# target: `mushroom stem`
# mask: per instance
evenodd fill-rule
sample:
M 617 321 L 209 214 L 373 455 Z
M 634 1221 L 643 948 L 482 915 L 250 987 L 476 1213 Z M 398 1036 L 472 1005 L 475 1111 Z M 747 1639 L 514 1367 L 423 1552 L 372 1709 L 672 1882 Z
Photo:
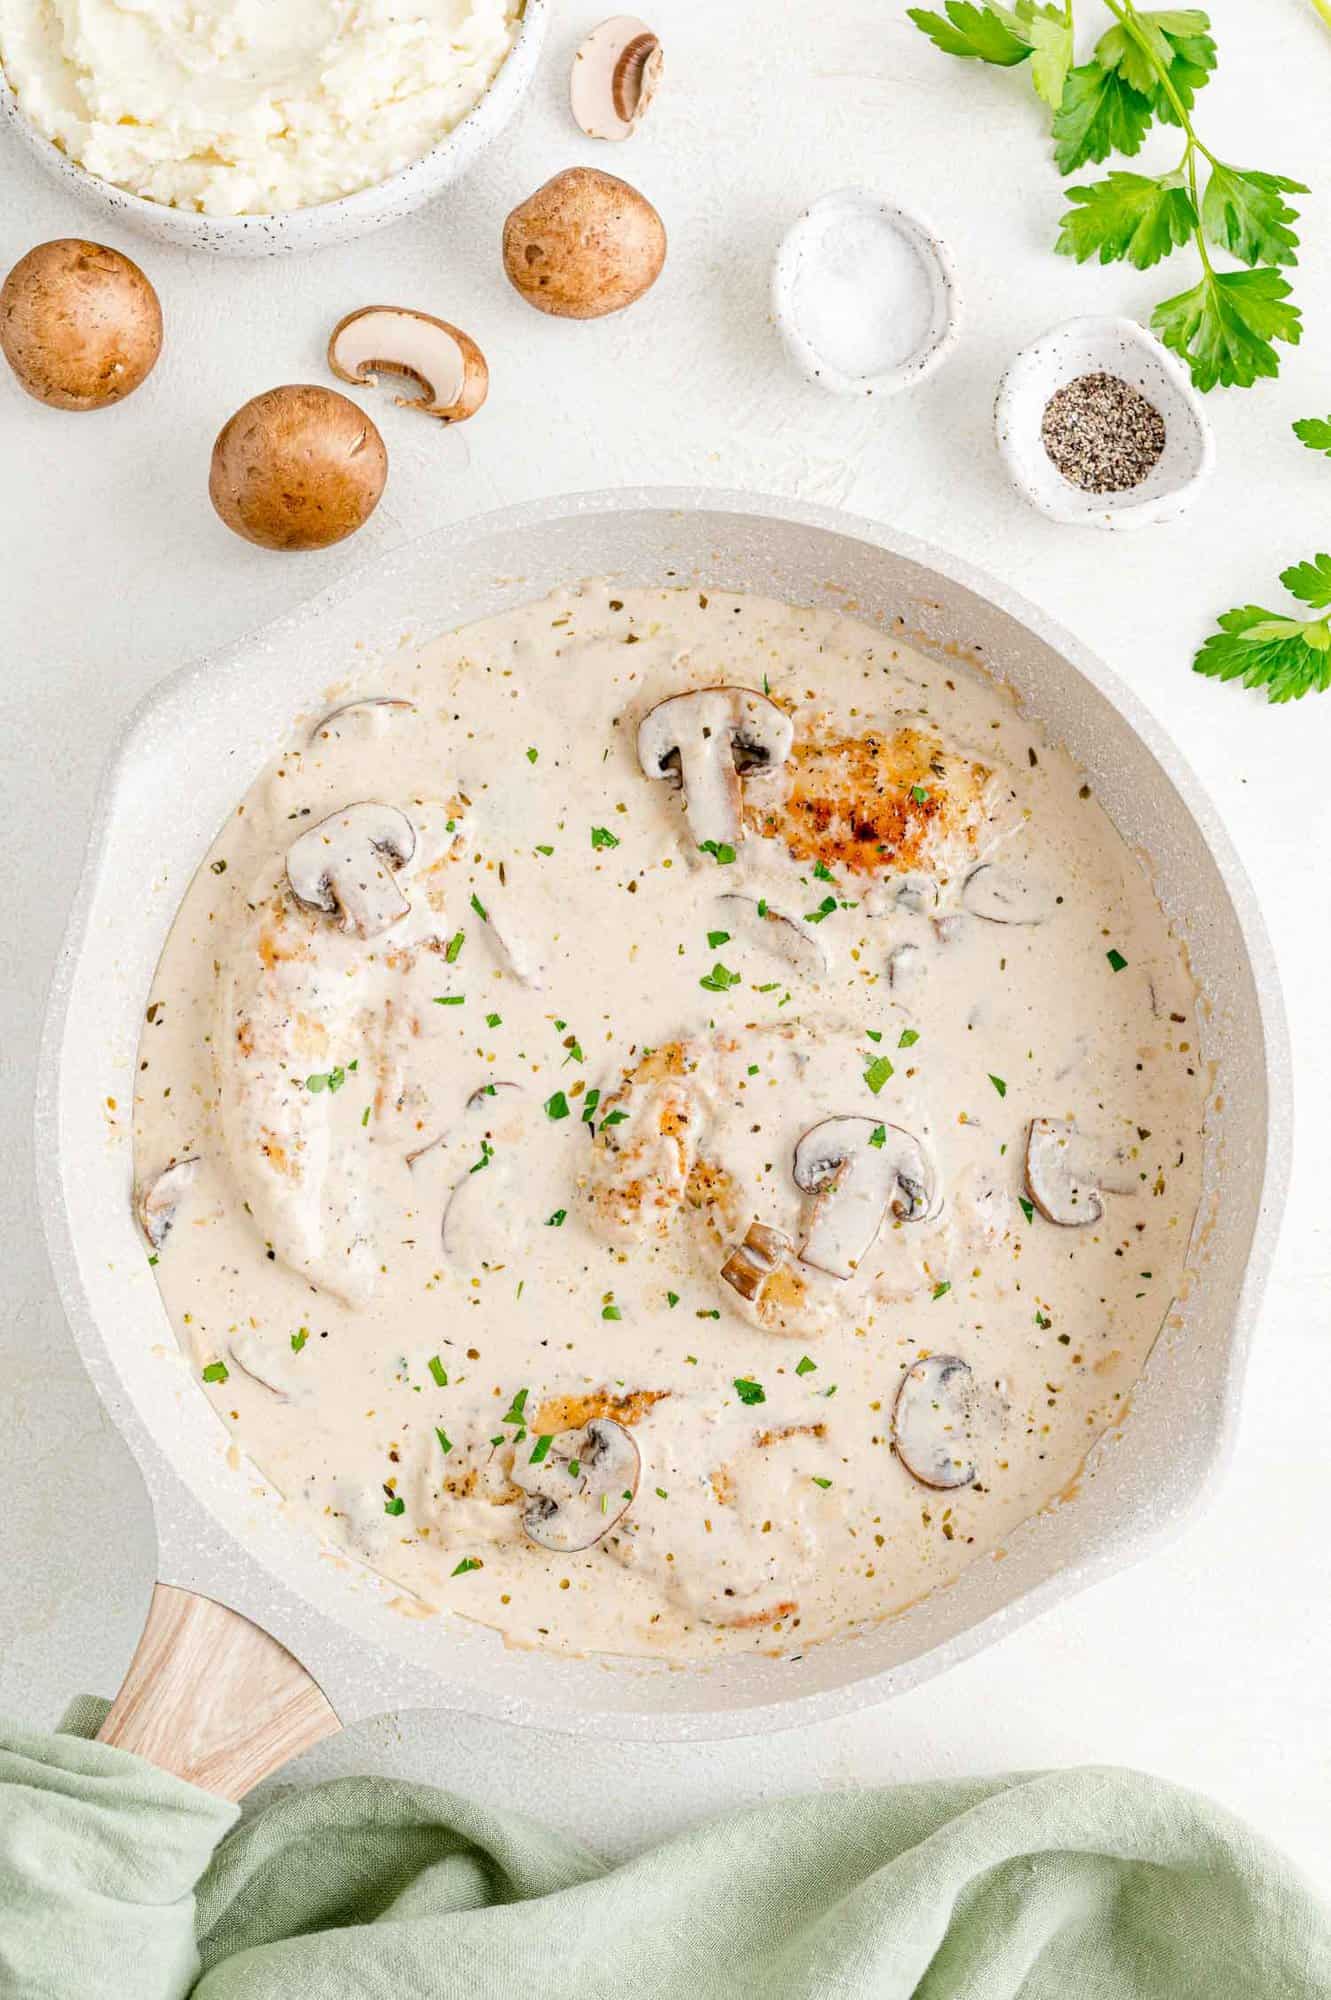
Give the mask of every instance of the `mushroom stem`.
M 647 713 L 639 728 L 637 744 L 640 767 L 651 779 L 675 776 L 682 787 L 685 813 L 694 841 L 701 852 L 737 847 L 743 837 L 741 770 L 768 768 L 785 762 L 793 743 L 793 725 L 788 715 L 765 695 L 742 687 L 715 686 L 685 692 L 662 701 Z

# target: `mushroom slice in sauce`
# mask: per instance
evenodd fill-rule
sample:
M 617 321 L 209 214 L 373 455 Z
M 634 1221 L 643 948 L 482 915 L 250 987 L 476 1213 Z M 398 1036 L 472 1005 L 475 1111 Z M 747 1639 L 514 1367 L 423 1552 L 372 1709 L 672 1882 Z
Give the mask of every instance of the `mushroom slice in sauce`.
M 663 75 L 664 59 L 660 43 L 654 32 L 635 16 L 617 16 L 603 22 L 582 43 L 575 56 L 570 82 L 570 104 L 574 120 L 588 137 L 617 142 L 628 139 L 650 106 Z
M 741 893 L 730 893 L 718 898 L 718 905 L 724 920 L 742 942 L 767 948 L 804 978 L 817 979 L 828 972 L 831 960 L 827 944 L 814 927 L 786 913 L 772 908 L 765 900 Z
M 410 700 L 386 696 L 362 696 L 339 705 L 321 717 L 312 727 L 307 738 L 307 747 L 313 747 L 334 724 L 349 716 L 365 714 L 375 717 L 401 711 L 415 712 L 416 704 Z
M 896 947 L 887 957 L 886 966 L 890 986 L 897 992 L 915 983 L 927 969 L 927 962 L 920 947 L 909 942 Z
M 889 1210 L 903 1222 L 923 1219 L 930 1206 L 930 1169 L 919 1142 L 901 1127 L 854 1115 L 826 1119 L 803 1135 L 795 1149 L 793 1175 L 798 1188 L 817 1197 L 812 1218 L 799 1253 L 800 1260 L 843 1280 L 851 1277 L 876 1238 Z
M 744 1238 L 731 1252 L 721 1269 L 720 1277 L 749 1303 L 757 1301 L 768 1280 L 780 1266 L 792 1247 L 790 1238 L 781 1231 L 765 1224 L 755 1222 L 750 1225 Z
M 962 893 L 963 908 L 972 915 L 988 922 L 1011 925 L 1034 926 L 1044 923 L 1053 913 L 1055 901 L 1046 885 L 997 864 L 982 863 L 967 876 Z
M 573 1553 L 593 1546 L 623 1518 L 636 1494 L 641 1468 L 641 1454 L 629 1430 L 611 1418 L 595 1418 L 580 1428 L 560 1433 L 552 1439 L 544 1458 L 533 1464 L 524 1444 L 516 1454 L 512 1474 L 514 1482 L 530 1499 L 521 1516 L 524 1532 L 533 1543 L 554 1553 Z
M 893 1443 L 899 1460 L 913 1479 L 934 1490 L 949 1490 L 973 1484 L 978 1469 L 971 1454 L 975 1397 L 972 1371 L 965 1361 L 953 1355 L 932 1355 L 916 1361 L 902 1379 L 892 1414 Z
M 412 309 L 374 306 L 355 310 L 340 321 L 330 337 L 327 360 L 334 375 L 357 386 L 377 386 L 380 373 L 396 374 L 418 385 L 420 395 L 394 397 L 397 406 L 416 410 L 447 423 L 465 421 L 482 406 L 488 393 L 488 369 L 483 354 L 472 338 L 452 324 Z
M 793 744 L 793 723 L 767 696 L 749 688 L 720 686 L 697 689 L 667 698 L 649 711 L 640 724 L 637 741 L 639 764 L 648 778 L 676 777 L 682 788 L 687 822 L 699 850 L 738 845 L 743 838 L 741 773 L 784 764 Z
M 293 896 L 303 905 L 340 918 L 340 929 L 366 940 L 382 933 L 407 915 L 411 906 L 394 879 L 395 872 L 411 861 L 417 843 L 413 823 L 398 808 L 367 802 L 349 805 L 302 834 L 287 851 L 286 874 Z
M 1070 1227 L 1087 1226 L 1100 1221 L 1105 1210 L 1098 1176 L 1087 1162 L 1085 1144 L 1072 1122 L 1038 1118 L 1031 1121 L 1026 1154 L 1026 1180 L 1030 1198 L 1042 1215 L 1053 1224 Z
M 145 1235 L 154 1251 L 160 1251 L 174 1224 L 181 1201 L 195 1182 L 200 1162 L 197 1155 L 177 1162 L 167 1168 L 148 1186 L 140 1191 L 136 1204 L 139 1221 Z

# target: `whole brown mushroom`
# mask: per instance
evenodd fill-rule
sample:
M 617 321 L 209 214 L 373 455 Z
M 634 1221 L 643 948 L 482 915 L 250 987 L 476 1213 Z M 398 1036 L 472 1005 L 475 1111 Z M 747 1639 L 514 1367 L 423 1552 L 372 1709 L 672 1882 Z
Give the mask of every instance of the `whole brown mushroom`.
M 662 218 L 644 196 L 620 179 L 595 169 L 576 167 L 556 175 L 510 213 L 503 231 L 503 261 L 509 280 L 530 305 L 548 314 L 584 319 L 616 312 L 634 303 L 652 286 L 664 265 L 667 243 Z
M 387 479 L 387 453 L 378 429 L 359 407 L 344 396 L 319 385 L 296 384 L 270 389 L 243 405 L 224 426 L 213 447 L 209 484 L 211 502 L 226 525 L 251 542 L 274 550 L 310 550 L 328 547 L 358 530 L 375 510 Z
M 116 249 L 81 239 L 59 239 L 35 246 L 13 266 L 0 289 L 0 347 L 23 388 L 38 401 L 61 410 L 88 411 L 113 405 L 132 393 L 153 369 L 162 346 L 163 326 L 159 297 L 141 269 Z

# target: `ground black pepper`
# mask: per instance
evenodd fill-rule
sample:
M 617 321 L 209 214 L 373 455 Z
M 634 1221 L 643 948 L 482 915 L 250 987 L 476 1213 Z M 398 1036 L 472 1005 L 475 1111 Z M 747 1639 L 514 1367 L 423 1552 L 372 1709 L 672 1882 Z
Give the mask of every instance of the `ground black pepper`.
M 1103 372 L 1081 375 L 1056 392 L 1046 405 L 1040 431 L 1045 450 L 1060 474 L 1082 490 L 1096 494 L 1125 491 L 1140 484 L 1159 460 L 1166 442 L 1166 425 L 1158 409 L 1138 390 L 1117 376 Z

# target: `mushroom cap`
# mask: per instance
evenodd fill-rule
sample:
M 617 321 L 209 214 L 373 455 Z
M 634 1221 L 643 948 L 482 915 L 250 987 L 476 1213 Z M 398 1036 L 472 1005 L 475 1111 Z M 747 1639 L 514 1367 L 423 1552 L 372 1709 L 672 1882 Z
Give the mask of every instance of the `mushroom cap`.
M 308 747 L 312 747 L 324 733 L 339 721 L 348 716 L 368 712 L 373 715 L 384 712 L 415 711 L 416 704 L 408 699 L 388 696 L 360 696 L 341 704 L 324 714 L 311 728 L 306 741 Z
M 966 877 L 961 898 L 964 910 L 985 921 L 1007 925 L 1036 926 L 1048 920 L 1055 907 L 1053 895 L 1045 884 L 999 864 L 981 863 Z
M 893 1442 L 898 1458 L 913 1479 L 934 1490 L 950 1490 L 973 1484 L 978 1474 L 972 1452 L 975 1399 L 973 1374 L 967 1362 L 954 1355 L 931 1355 L 916 1361 L 903 1376 L 892 1412 Z
M 42 404 L 69 411 L 86 411 L 111 406 L 132 393 L 150 373 L 162 348 L 163 324 L 159 296 L 139 266 L 118 251 L 90 241 L 71 238 L 42 243 L 26 253 L 11 269 L 0 288 L 0 347 L 22 387 Z
M 311 550 L 329 547 L 358 530 L 377 507 L 387 478 L 387 455 L 381 436 L 370 418 L 345 396 L 318 385 L 300 384 L 277 387 L 252 398 L 226 422 L 214 443 L 208 489 L 216 511 L 228 527 L 248 541 L 273 550 Z
M 664 62 L 660 41 L 646 23 L 636 17 L 623 15 L 604 20 L 582 43 L 575 56 L 570 79 L 570 106 L 576 123 L 588 137 L 619 142 L 629 138 L 651 104 L 662 79 Z
M 503 262 L 511 283 L 530 305 L 548 314 L 582 319 L 602 316 L 629 307 L 654 284 L 663 266 L 667 249 L 666 233 L 660 215 L 646 198 L 624 181 L 595 169 L 576 167 L 557 174 L 511 212 L 503 228 Z
M 293 896 L 301 904 L 329 915 L 339 914 L 342 929 L 367 940 L 385 930 L 407 913 L 410 906 L 393 879 L 393 871 L 410 863 L 416 848 L 416 831 L 406 813 L 376 802 L 354 802 L 309 828 L 287 849 L 286 876 Z
M 327 357 L 331 371 L 344 381 L 360 386 L 378 386 L 379 373 L 393 373 L 416 383 L 421 393 L 415 396 L 394 396 L 396 406 L 417 410 L 450 424 L 467 420 L 485 403 L 490 379 L 484 355 L 471 337 L 448 322 L 412 309 L 372 305 L 350 312 L 338 323 L 330 337 Z
M 903 1128 L 857 1115 L 828 1118 L 806 1132 L 796 1144 L 792 1170 L 797 1187 L 819 1198 L 800 1253 L 800 1260 L 843 1280 L 851 1277 L 877 1236 L 889 1209 L 902 1221 L 916 1221 L 928 1214 L 931 1199 L 929 1163 L 917 1139 Z
M 195 1181 L 200 1163 L 197 1155 L 173 1163 L 140 1192 L 136 1205 L 141 1227 L 154 1251 L 159 1251 L 172 1229 L 180 1203 Z
M 525 1534 L 536 1545 L 556 1553 L 573 1553 L 592 1546 L 621 1521 L 635 1497 L 641 1470 L 641 1454 L 631 1431 L 610 1417 L 595 1417 L 582 1427 L 555 1435 L 540 1463 L 522 1462 L 523 1446 L 515 1456 L 512 1480 L 530 1498 L 521 1518 Z
M 1026 1180 L 1030 1198 L 1047 1221 L 1064 1227 L 1084 1227 L 1099 1222 L 1105 1212 L 1101 1192 L 1090 1175 L 1076 1129 L 1072 1122 L 1038 1118 L 1031 1121 L 1026 1153 Z

